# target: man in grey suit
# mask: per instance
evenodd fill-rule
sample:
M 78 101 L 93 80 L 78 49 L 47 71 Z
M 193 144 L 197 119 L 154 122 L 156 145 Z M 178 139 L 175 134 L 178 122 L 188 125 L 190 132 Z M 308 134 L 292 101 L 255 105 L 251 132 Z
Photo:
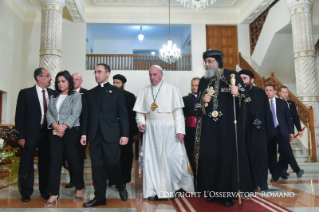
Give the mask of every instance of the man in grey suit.
M 107 182 L 107 174 L 108 172 L 115 181 L 120 196 L 123 201 L 127 200 L 128 194 L 124 186 L 121 178 L 120 157 L 121 150 L 119 145 L 125 145 L 128 143 L 129 131 L 129 125 L 124 92 L 120 89 L 113 86 L 108 82 L 111 70 L 109 66 L 105 64 L 98 64 L 95 69 L 95 81 L 100 84 L 87 92 L 86 99 L 84 106 L 84 113 L 81 144 L 84 145 L 88 142 L 90 143 L 90 152 L 92 168 L 92 174 L 95 198 L 82 205 L 85 207 L 91 207 L 106 204 L 106 197 L 105 197 Z

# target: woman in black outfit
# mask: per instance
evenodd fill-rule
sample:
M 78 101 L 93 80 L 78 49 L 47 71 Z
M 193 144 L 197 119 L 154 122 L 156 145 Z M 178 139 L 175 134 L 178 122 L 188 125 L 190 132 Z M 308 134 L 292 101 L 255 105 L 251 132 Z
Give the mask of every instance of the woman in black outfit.
M 59 199 L 59 194 L 61 170 L 63 162 L 63 156 L 65 153 L 69 167 L 74 174 L 74 179 L 72 179 L 76 188 L 76 194 L 73 200 L 82 200 L 84 192 L 83 165 L 83 159 L 82 161 L 79 154 L 80 144 L 79 117 L 81 113 L 82 105 L 80 93 L 74 91 L 73 82 L 73 78 L 68 71 L 60 71 L 55 78 L 55 94 L 50 97 L 49 104 L 46 116 L 47 120 L 48 128 L 53 130 L 49 135 L 50 143 L 50 155 L 51 159 L 50 164 L 50 172 L 49 183 L 51 192 L 51 196 L 45 204 L 45 206 L 50 206 Z

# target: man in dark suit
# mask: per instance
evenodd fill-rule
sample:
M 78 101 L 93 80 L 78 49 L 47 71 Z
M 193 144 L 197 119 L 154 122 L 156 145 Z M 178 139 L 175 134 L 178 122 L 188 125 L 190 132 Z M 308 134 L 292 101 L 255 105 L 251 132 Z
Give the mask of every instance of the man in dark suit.
M 293 123 L 297 129 L 298 131 L 299 136 L 302 137 L 303 135 L 303 134 L 299 117 L 295 104 L 292 101 L 288 100 L 289 91 L 287 87 L 286 86 L 282 86 L 280 89 L 279 96 L 280 94 L 280 98 L 287 102 L 287 104 L 290 110 L 290 112 L 292 119 Z M 287 173 L 288 167 L 288 163 L 282 173 L 281 177 L 284 179 L 288 179 L 289 173 Z
M 128 115 L 129 123 L 129 140 L 127 145 L 121 145 L 121 155 L 120 159 L 122 176 L 123 183 L 124 185 L 127 183 L 131 182 L 131 175 L 133 159 L 133 146 L 132 148 L 134 135 L 138 135 L 139 133 L 135 119 L 136 113 L 133 109 L 136 99 L 135 95 L 125 90 L 124 89 L 127 80 L 124 75 L 117 74 L 113 76 L 113 85 L 118 88 L 122 89 L 124 92 L 125 99 L 126 103 L 126 107 Z M 113 183 L 114 180 L 108 182 L 110 187 Z
M 29 202 L 33 192 L 34 176 L 34 157 L 38 147 L 38 160 L 39 182 L 39 189 L 42 197 L 46 199 L 50 198 L 50 193 L 48 185 L 50 157 L 49 156 L 49 147 L 48 132 L 46 121 L 47 101 L 48 103 L 49 96 L 53 94 L 53 90 L 49 89 L 52 78 L 50 72 L 44 68 L 39 68 L 34 71 L 34 78 L 36 81 L 36 85 L 30 88 L 22 89 L 19 93 L 16 108 L 15 121 L 15 125 L 17 132 L 18 143 L 21 145 L 21 151 L 19 171 L 18 186 L 23 202 Z
M 268 145 L 269 163 L 269 168 L 272 175 L 271 181 L 277 181 L 281 175 L 282 171 L 285 167 L 286 164 L 290 164 L 293 170 L 297 175 L 298 178 L 300 178 L 304 172 L 304 170 L 300 169 L 292 153 L 292 150 L 290 145 L 290 141 L 293 140 L 293 124 L 288 106 L 285 101 L 275 97 L 276 89 L 274 85 L 267 85 L 265 90 L 267 96 L 269 100 L 269 103 L 273 116 L 274 125 L 276 133 L 275 137 L 269 141 Z M 278 151 L 280 154 L 281 160 L 277 161 L 277 143 L 279 148 Z
M 84 88 L 81 87 L 83 80 L 81 74 L 77 73 L 73 73 L 72 76 L 73 78 L 74 90 L 82 95 L 82 105 L 84 104 L 85 100 L 85 94 L 86 94 L 88 90 Z M 65 160 L 63 165 L 64 167 L 65 168 L 69 170 L 70 178 L 70 179 L 69 183 L 65 185 L 65 188 L 71 188 L 75 186 L 72 180 L 72 175 L 71 170 L 68 169 L 68 167 L 66 164 L 66 160 Z M 85 160 L 86 158 L 86 149 L 87 145 L 83 145 L 85 146 L 81 146 L 79 154 L 82 159 Z M 81 128 L 83 124 L 83 108 L 82 106 L 82 111 L 80 117 L 80 131 L 81 133 Z M 80 138 L 79 139 L 80 141 Z M 80 143 L 79 144 L 80 146 Z M 84 163 L 83 164 L 84 166 Z
M 119 195 L 123 201 L 127 200 L 128 194 L 123 184 L 120 163 L 120 154 L 121 152 L 120 145 L 125 145 L 128 143 L 129 133 L 129 125 L 124 92 L 121 90 L 111 85 L 108 81 L 109 76 L 111 71 L 109 66 L 105 64 L 98 64 L 95 69 L 95 81 L 100 84 L 87 92 L 84 108 L 84 116 L 83 120 L 81 144 L 86 146 L 86 142 L 90 142 L 90 152 L 92 168 L 92 176 L 95 196 L 93 200 L 83 204 L 84 207 L 91 207 L 101 205 L 105 205 L 106 203 L 107 174 L 111 175 L 111 178 L 115 180 L 115 183 L 119 191 Z
M 200 79 L 199 77 L 194 77 L 191 81 L 191 93 L 189 93 L 189 95 L 183 97 L 183 101 L 185 106 L 183 109 L 184 115 L 186 118 L 186 134 L 184 138 L 185 146 L 188 157 L 189 160 L 193 171 L 194 172 L 195 167 L 195 163 L 193 155 L 194 155 L 194 147 L 196 128 L 196 118 L 195 107 L 197 99 L 197 95 L 198 87 Z

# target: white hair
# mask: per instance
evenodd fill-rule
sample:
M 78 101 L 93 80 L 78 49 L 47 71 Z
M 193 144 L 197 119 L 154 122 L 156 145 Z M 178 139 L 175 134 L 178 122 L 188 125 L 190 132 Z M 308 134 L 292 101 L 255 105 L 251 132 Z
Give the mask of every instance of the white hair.
M 163 73 L 163 72 L 162 68 L 158 65 L 152 65 L 149 69 L 149 70 L 153 67 L 157 68 L 158 69 Z

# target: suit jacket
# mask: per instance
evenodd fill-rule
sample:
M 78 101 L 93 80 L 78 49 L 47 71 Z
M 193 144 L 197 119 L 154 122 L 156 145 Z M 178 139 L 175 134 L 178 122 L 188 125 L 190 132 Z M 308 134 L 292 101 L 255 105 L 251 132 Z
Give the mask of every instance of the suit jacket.
M 48 128 L 52 127 L 51 124 L 55 122 L 60 124 L 66 124 L 71 130 L 71 128 L 76 126 L 80 126 L 79 119 L 82 109 L 81 93 L 74 92 L 73 94 L 66 96 L 66 97 L 63 101 L 60 107 L 59 112 L 57 110 L 56 104 L 59 98 L 60 94 L 55 97 L 54 95 L 51 95 L 47 113 L 46 115 L 47 119 Z
M 17 101 L 15 119 L 15 128 L 17 131 L 17 139 L 26 139 L 26 148 L 34 147 L 37 145 L 36 142 L 40 132 L 40 124 L 42 116 L 41 107 L 37 93 L 36 86 L 20 90 Z M 47 88 L 48 95 L 51 95 L 55 92 L 51 89 Z
M 299 131 L 302 131 L 301 125 L 298 113 L 297 112 L 296 106 L 295 106 L 294 102 L 293 102 L 289 100 L 288 101 L 288 102 L 290 110 L 291 115 L 293 122 L 296 127 L 299 133 Z
M 279 127 L 282 138 L 284 141 L 288 141 L 289 143 L 289 134 L 294 134 L 294 130 L 293 123 L 291 118 L 290 111 L 286 102 L 287 101 L 281 100 L 283 99 L 276 98 L 276 113 L 279 124 Z
M 135 104 L 136 98 L 134 94 L 125 90 L 124 89 L 124 94 L 126 103 L 126 107 L 128 115 L 129 123 L 129 135 L 131 139 L 134 135 L 140 134 L 139 133 L 136 122 L 135 118 L 136 116 L 136 112 L 132 110 Z M 129 142 L 133 142 L 132 138 L 131 140 L 130 138 Z
M 99 99 L 100 85 L 88 91 L 86 96 L 84 116 L 82 130 L 82 135 L 87 135 L 87 142 L 93 142 L 95 138 L 99 128 L 100 128 L 104 138 L 106 142 L 111 143 L 119 142 L 120 137 L 125 137 L 129 138 L 129 125 L 125 99 L 124 92 L 115 86 L 111 86 L 109 82 L 104 85 L 106 90 L 102 96 L 102 104 L 99 103 Z
M 194 103 L 196 103 L 196 101 L 193 97 L 193 94 L 191 93 L 188 95 L 183 97 L 183 101 L 185 106 L 183 109 L 184 115 L 185 117 L 192 116 L 196 116 L 195 107 Z
M 83 117 L 84 119 L 83 111 L 85 110 L 84 105 L 86 104 L 84 104 L 86 96 L 86 95 L 88 91 L 87 89 L 81 87 L 79 93 L 81 94 L 82 98 L 82 109 L 80 117 L 80 126 L 84 125 L 83 124 Z

